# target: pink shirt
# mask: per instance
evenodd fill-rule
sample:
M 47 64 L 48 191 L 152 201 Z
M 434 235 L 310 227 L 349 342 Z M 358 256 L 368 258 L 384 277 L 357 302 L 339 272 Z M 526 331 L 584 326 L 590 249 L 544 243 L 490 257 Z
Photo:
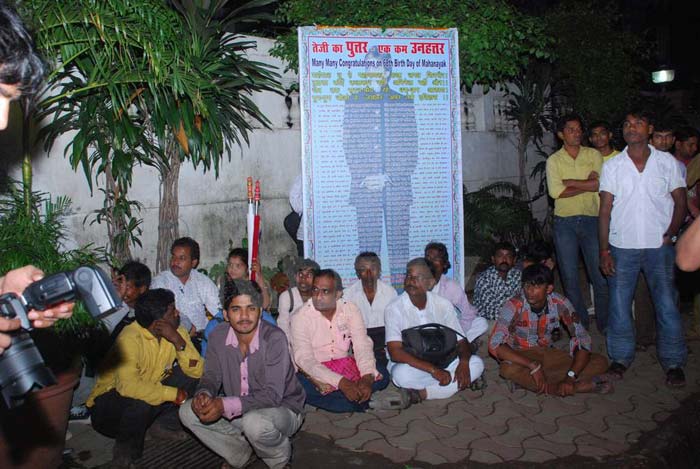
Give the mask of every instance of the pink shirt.
M 350 355 L 349 351 L 351 343 L 355 360 L 361 375 L 372 374 L 376 379 L 378 375 L 373 350 L 373 341 L 368 337 L 361 311 L 352 303 L 339 299 L 336 304 L 336 311 L 330 322 L 313 306 L 313 302 L 309 301 L 291 317 L 291 343 L 293 351 L 294 360 L 299 368 L 313 379 L 337 387 L 343 376 L 330 370 L 321 363 L 334 359 L 343 358 Z
M 465 333 L 470 329 L 473 321 L 477 315 L 478 311 L 474 306 L 470 304 L 467 297 L 464 289 L 455 281 L 446 277 L 445 275 L 441 275 L 440 280 L 432 291 L 447 299 L 460 311 L 459 319 Z
M 248 349 L 247 357 L 240 363 L 241 389 L 241 396 L 245 396 L 249 393 L 248 376 L 248 356 L 258 350 L 259 346 L 259 333 L 260 327 L 258 327 Z M 227 419 L 231 420 L 236 417 L 242 415 L 242 405 L 240 396 L 222 397 L 224 409 L 223 416 Z M 240 345 L 233 328 L 230 328 L 224 345 L 236 348 Z

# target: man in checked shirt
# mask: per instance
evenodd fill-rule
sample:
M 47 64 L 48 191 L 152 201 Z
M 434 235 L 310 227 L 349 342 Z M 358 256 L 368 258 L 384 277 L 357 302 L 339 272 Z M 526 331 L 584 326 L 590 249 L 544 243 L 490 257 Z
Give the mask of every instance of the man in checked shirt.
M 586 392 L 608 393 L 612 391 L 612 385 L 604 374 L 607 368 L 607 358 L 591 352 L 591 337 L 579 320 L 569 299 L 553 292 L 553 274 L 549 268 L 541 264 L 535 264 L 522 271 L 522 291 L 504 304 L 489 340 L 489 351 L 500 363 L 500 375 L 523 388 L 539 393 L 558 395 L 563 397 Z M 551 333 L 561 322 L 570 333 L 569 353 L 552 347 Z

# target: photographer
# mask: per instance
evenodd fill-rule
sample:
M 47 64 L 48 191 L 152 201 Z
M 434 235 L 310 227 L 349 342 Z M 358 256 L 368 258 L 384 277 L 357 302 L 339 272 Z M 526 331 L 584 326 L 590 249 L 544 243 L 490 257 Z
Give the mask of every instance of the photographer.
M 44 274 L 41 270 L 33 266 L 29 265 L 21 268 L 9 271 L 4 277 L 0 277 L 0 294 L 11 293 L 21 294 L 28 285 L 43 278 Z M 73 307 L 73 303 L 63 303 L 51 308 L 41 311 L 31 310 L 27 315 L 32 322 L 32 326 L 36 328 L 42 328 L 50 326 L 59 319 L 71 317 Z M 20 323 L 19 319 L 8 319 L 0 316 L 0 331 L 5 332 L 16 330 L 20 328 Z M 0 333 L 0 355 L 11 344 L 11 335 Z

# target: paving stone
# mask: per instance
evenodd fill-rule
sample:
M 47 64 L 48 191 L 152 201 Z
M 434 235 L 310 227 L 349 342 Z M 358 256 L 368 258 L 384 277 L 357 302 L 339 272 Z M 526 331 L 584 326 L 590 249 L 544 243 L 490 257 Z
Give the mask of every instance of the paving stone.
M 480 420 L 476 418 L 468 417 L 459 422 L 457 426 L 460 433 L 463 433 L 471 431 L 479 431 L 491 436 L 501 434 L 507 431 L 506 421 L 498 425 L 493 425 L 481 422 Z
M 489 404 L 483 404 L 476 402 L 471 405 L 468 410 L 469 413 L 477 417 L 487 416 L 493 414 L 495 407 L 493 403 Z
M 333 442 L 337 445 L 344 448 L 352 450 L 358 450 L 362 448 L 364 444 L 372 440 L 381 439 L 385 438 L 380 433 L 373 431 L 367 430 L 363 430 L 356 433 L 356 434 L 348 438 L 337 439 Z
M 433 464 L 440 464 L 446 462 L 451 463 L 455 463 L 463 460 L 469 456 L 470 450 L 456 448 L 447 446 L 441 441 L 436 439 L 420 443 L 417 448 L 415 459 L 420 461 L 424 461 Z
M 546 451 L 541 450 L 537 449 L 526 449 L 522 456 L 517 461 L 540 463 L 552 460 L 556 458 L 553 454 Z
M 362 423 L 368 421 L 372 421 L 377 420 L 377 417 L 371 413 L 367 412 L 362 413 L 358 413 L 346 414 L 348 416 L 344 419 L 339 419 L 332 422 L 335 426 L 343 428 L 351 428 L 356 429 Z
M 591 434 L 586 434 L 580 436 L 575 439 L 574 444 L 580 447 L 582 445 L 588 445 L 606 449 L 606 450 L 612 454 L 618 454 L 627 450 L 628 446 L 623 442 L 617 443 L 619 442 L 614 441 Z
M 649 420 L 643 420 L 631 418 L 629 415 L 618 415 L 616 414 L 605 417 L 605 423 L 610 427 L 614 425 L 622 425 L 636 428 L 644 431 L 648 431 L 653 430 L 657 425 L 655 421 Z
M 420 442 L 435 439 L 435 435 L 434 434 L 418 425 L 411 427 L 411 430 L 403 434 L 394 436 L 386 436 L 386 440 L 393 446 L 399 448 L 415 450 L 415 449 Z
M 672 413 L 665 411 L 659 411 L 655 413 L 654 413 L 652 417 L 655 422 L 660 423 L 671 417 Z
M 550 442 L 558 444 L 567 444 L 571 445 L 574 444 L 574 439 L 578 436 L 586 433 L 586 431 L 577 427 L 567 426 L 563 424 L 557 424 L 558 429 L 556 432 L 544 435 L 542 435 L 542 438 Z
M 371 420 L 363 422 L 358 425 L 358 430 L 363 431 L 373 431 L 379 433 L 385 437 L 390 436 L 397 436 L 407 432 L 407 428 L 403 428 L 389 425 L 378 419 L 376 420 Z
M 476 449 L 471 450 L 469 459 L 476 462 L 488 464 L 494 464 L 503 462 L 504 460 L 492 452 Z
M 365 451 L 383 455 L 385 457 L 396 463 L 403 463 L 415 457 L 415 449 L 408 449 L 398 448 L 390 444 L 384 439 L 378 439 L 367 442 L 362 448 Z
M 495 426 L 505 425 L 508 419 L 514 417 L 522 417 L 522 414 L 516 411 L 512 402 L 508 401 L 506 402 L 499 402 L 498 404 L 494 404 L 495 406 L 494 412 L 486 416 L 477 415 L 477 419 L 481 422 Z
M 575 453 L 577 449 L 574 444 L 554 443 L 546 440 L 539 436 L 535 436 L 523 440 L 522 445 L 524 449 L 537 449 L 545 451 L 552 454 L 559 459 Z
M 614 425 L 609 427 L 606 431 L 594 433 L 594 435 L 600 438 L 617 443 L 626 445 L 628 440 L 627 436 L 631 433 L 638 431 L 637 427 L 622 425 Z
M 332 424 L 330 419 L 328 417 L 327 413 L 323 412 L 317 412 L 307 412 L 305 416 L 303 424 L 301 429 L 307 431 L 313 431 L 314 427 L 316 429 L 323 428 L 327 426 Z
M 399 427 L 405 429 L 411 421 L 418 420 L 422 420 L 428 417 L 421 412 L 414 411 L 409 413 L 414 407 L 418 407 L 420 404 L 403 411 L 399 415 L 382 420 L 387 425 Z
M 564 416 L 571 417 L 586 412 L 585 405 L 577 406 L 572 406 L 565 404 L 561 398 L 550 398 L 542 402 L 542 412 L 529 417 L 536 422 L 554 424 L 558 418 Z
M 508 431 L 500 435 L 491 436 L 491 440 L 501 445 L 516 448 L 522 448 L 522 441 L 527 438 L 537 434 L 532 427 L 522 427 L 509 425 Z
M 629 445 L 633 445 L 637 443 L 643 432 L 639 431 L 633 431 L 626 435 L 626 440 Z
M 307 429 L 306 431 L 316 434 L 325 438 L 329 438 L 333 440 L 348 438 L 354 435 L 358 432 L 358 428 L 350 428 L 340 427 L 333 424 L 330 424 L 322 428 Z
M 443 415 L 433 417 L 429 417 L 430 421 L 438 425 L 453 428 L 462 420 L 466 418 L 472 418 L 477 419 L 468 410 L 472 408 L 465 401 L 458 401 L 452 402 L 447 405 L 447 412 Z
M 469 431 L 461 431 L 456 434 L 455 435 L 441 440 L 441 443 L 447 447 L 451 448 L 464 449 L 468 449 L 472 441 L 483 438 L 488 436 L 488 435 L 479 431 L 471 430 Z
M 517 428 L 523 428 L 528 430 L 531 434 L 523 437 L 526 438 L 535 435 L 542 435 L 556 432 L 558 427 L 554 424 L 542 423 L 534 423 L 529 418 L 523 417 L 514 417 L 507 420 L 507 425 L 510 429 Z
M 435 438 L 446 438 L 455 435 L 458 431 L 457 426 L 451 427 L 441 426 L 436 424 L 432 422 L 428 419 L 424 420 L 416 420 L 409 423 L 408 427 L 408 431 L 411 432 L 418 429 L 422 431 L 427 431 L 433 434 Z
M 591 395 L 586 398 L 586 402 L 592 412 L 600 406 L 606 414 L 615 413 L 622 413 L 632 411 L 634 408 L 634 404 L 630 401 L 629 397 L 618 395 L 617 392 L 603 396 L 599 395 Z
M 518 459 L 524 452 L 522 446 L 514 447 L 507 446 L 494 441 L 494 439 L 499 437 L 490 437 L 474 440 L 470 445 L 470 449 L 475 450 L 477 449 L 491 452 L 491 453 L 495 454 L 505 461 L 512 461 Z
M 579 428 L 590 433 L 597 433 L 605 431 L 609 428 L 603 416 L 595 416 L 582 414 L 575 417 L 561 417 L 556 421 L 559 423 L 565 421 L 564 425 Z
M 577 455 L 585 457 L 592 457 L 598 459 L 600 459 L 606 456 L 611 456 L 609 455 L 613 454 L 603 448 L 587 445 L 577 445 Z

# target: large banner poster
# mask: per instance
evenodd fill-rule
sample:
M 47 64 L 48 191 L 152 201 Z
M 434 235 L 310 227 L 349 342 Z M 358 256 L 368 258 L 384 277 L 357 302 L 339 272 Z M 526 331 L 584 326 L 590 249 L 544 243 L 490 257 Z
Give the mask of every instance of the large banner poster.
M 404 29 L 304 27 L 299 29 L 300 86 L 302 117 L 302 175 L 303 179 L 305 255 L 314 259 L 324 268 L 336 268 L 347 285 L 355 280 L 354 259 L 362 251 L 375 251 L 382 260 L 382 278 L 401 288 L 407 260 L 423 255 L 424 246 L 431 240 L 446 243 L 453 268 L 446 275 L 464 283 L 462 172 L 461 163 L 460 88 L 456 29 Z

